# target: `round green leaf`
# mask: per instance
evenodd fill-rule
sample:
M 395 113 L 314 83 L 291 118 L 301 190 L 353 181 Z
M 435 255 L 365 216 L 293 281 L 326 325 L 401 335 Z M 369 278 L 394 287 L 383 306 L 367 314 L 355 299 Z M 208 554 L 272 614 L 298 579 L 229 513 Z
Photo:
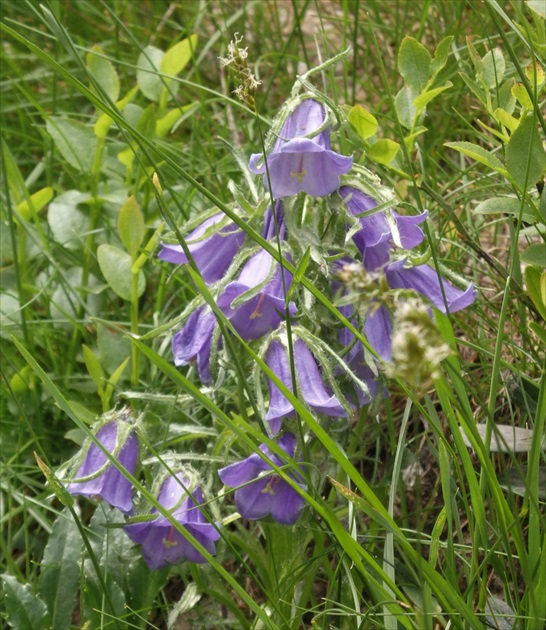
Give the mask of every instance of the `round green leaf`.
M 112 102 L 116 102 L 119 98 L 120 92 L 120 82 L 116 71 L 112 63 L 101 55 L 105 53 L 99 46 L 95 45 L 88 54 L 86 59 L 88 70 L 93 77 Z
M 122 299 L 130 301 L 131 299 L 132 274 L 131 269 L 132 264 L 130 255 L 116 247 L 108 244 L 104 244 L 99 246 L 97 253 L 99 265 L 102 272 L 111 289 Z M 142 295 L 146 286 L 144 274 L 139 270 L 137 297 Z
M 152 46 L 147 46 L 141 53 L 138 58 L 137 65 L 137 82 L 141 91 L 148 99 L 156 102 L 159 101 L 164 85 L 159 73 L 163 58 L 165 52 Z
M 89 226 L 89 217 L 87 213 L 81 210 L 77 205 L 89 199 L 89 195 L 76 190 L 70 190 L 63 193 L 50 203 L 48 211 L 47 219 L 55 241 L 68 249 L 74 250 L 82 248 L 82 244 L 85 240 L 86 232 Z
M 545 163 L 545 153 L 542 144 L 539 132 L 535 123 L 534 117 L 531 113 L 521 122 L 510 138 L 506 150 L 506 165 L 510 174 L 521 188 L 528 188 L 534 185 L 541 177 L 544 171 Z
M 357 104 L 358 105 L 353 106 L 349 112 L 348 118 L 349 122 L 361 138 L 365 140 L 375 134 L 378 127 L 378 123 L 375 117 L 363 107 Z

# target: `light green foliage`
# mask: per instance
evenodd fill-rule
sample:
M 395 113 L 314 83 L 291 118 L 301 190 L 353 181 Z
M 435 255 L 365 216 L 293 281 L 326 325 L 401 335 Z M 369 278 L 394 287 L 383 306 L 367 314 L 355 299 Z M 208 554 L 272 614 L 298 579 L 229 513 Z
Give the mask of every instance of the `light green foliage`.
M 546 156 L 539 132 L 537 128 L 535 117 L 530 114 L 519 122 L 518 126 L 511 136 L 506 148 L 506 165 L 509 172 L 522 191 L 526 190 L 535 184 L 543 175 L 546 165 Z
M 398 68 L 400 73 L 409 87 L 417 94 L 424 92 L 429 82 L 432 58 L 427 49 L 420 43 L 412 37 L 406 36 L 401 43 L 398 52 Z
M 109 286 L 118 296 L 127 301 L 131 301 L 132 281 L 132 274 L 131 270 L 132 266 L 131 256 L 117 247 L 107 244 L 103 244 L 98 247 L 97 252 L 97 257 L 100 268 Z M 142 271 L 139 271 L 138 275 L 137 294 L 139 298 L 144 292 L 146 285 L 145 277 Z
M 65 628 L 70 626 L 76 595 L 79 589 L 80 566 L 83 544 L 80 533 L 69 511 L 65 509 L 56 519 L 42 560 L 41 585 L 40 594 L 47 606 L 53 628 Z
M 67 119 L 56 116 L 51 116 L 46 119 L 46 128 L 48 132 L 53 139 L 59 151 L 66 162 L 72 167 L 86 174 L 92 170 L 94 156 L 96 149 L 96 137 L 91 129 L 79 121 Z
M 362 106 L 357 104 L 358 105 L 353 106 L 349 112 L 348 118 L 349 122 L 354 128 L 360 137 L 364 140 L 366 140 L 374 135 L 378 128 L 378 123 L 376 118 Z
M 87 67 L 90 74 L 109 99 L 114 102 L 118 101 L 120 93 L 120 83 L 118 75 L 113 65 L 108 59 L 104 58 L 104 52 L 100 46 L 95 45 L 87 56 Z
M 43 630 L 50 627 L 50 623 L 46 605 L 37 595 L 33 593 L 30 584 L 23 585 L 13 576 L 4 573 L 2 576 L 3 601 L 10 626 L 15 630 Z
M 118 230 L 121 241 L 133 258 L 138 252 L 144 237 L 145 231 L 144 218 L 139 205 L 134 196 L 130 196 L 120 210 L 118 218 Z
M 89 199 L 90 196 L 77 190 L 69 190 L 57 196 L 49 206 L 47 217 L 50 229 L 56 242 L 68 249 L 74 250 L 81 249 L 85 240 L 85 235 L 89 227 L 89 214 L 81 203 Z

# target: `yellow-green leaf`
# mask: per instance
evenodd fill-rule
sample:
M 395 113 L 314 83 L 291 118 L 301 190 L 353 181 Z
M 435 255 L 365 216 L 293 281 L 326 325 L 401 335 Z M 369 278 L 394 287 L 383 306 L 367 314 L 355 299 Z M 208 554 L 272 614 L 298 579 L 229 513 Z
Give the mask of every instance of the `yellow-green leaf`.
M 541 139 L 540 133 L 538 129 L 533 115 L 529 114 L 525 119 L 521 121 L 518 127 L 511 136 L 506 149 L 506 165 L 510 174 L 522 189 L 527 189 L 532 186 L 540 179 L 543 174 L 545 166 L 545 154 Z
M 501 124 L 508 128 L 512 133 L 516 130 L 518 126 L 520 121 L 512 116 L 502 108 L 497 108 L 493 114 L 496 120 Z
M 122 242 L 132 257 L 136 254 L 143 240 L 145 232 L 145 228 L 144 217 L 135 196 L 129 197 L 120 210 L 118 218 L 118 231 Z
M 30 205 L 26 199 L 16 206 L 16 210 L 20 217 L 26 221 L 27 221 L 31 218 L 33 214 L 38 212 L 50 202 L 54 195 L 54 190 L 50 187 L 46 187 L 30 195 Z
M 529 110 L 533 110 L 533 103 L 525 87 L 522 83 L 518 83 L 513 86 L 511 91 L 513 96 L 515 97 L 522 107 Z
M 87 69 L 111 101 L 115 102 L 118 100 L 120 91 L 120 82 L 116 71 L 112 63 L 103 56 L 104 52 L 99 45 L 95 45 L 88 54 L 86 59 L 87 63 Z
M 369 148 L 369 154 L 370 158 L 379 163 L 387 165 L 390 164 L 400 149 L 400 145 L 397 143 L 389 139 L 380 139 Z
M 169 49 L 166 52 L 161 61 L 160 68 L 161 72 L 168 75 L 175 76 L 180 73 L 192 58 L 192 52 L 194 52 L 196 48 L 198 38 L 198 34 L 193 34 L 189 37 L 179 42 Z
M 376 133 L 378 127 L 378 123 L 375 117 L 367 110 L 363 107 L 357 104 L 358 105 L 353 106 L 349 112 L 348 119 L 351 125 L 360 137 L 364 140 L 372 136 Z
M 506 177 L 508 177 L 508 172 L 502 163 L 494 154 L 478 145 L 467 142 L 453 142 L 449 143 L 444 143 L 446 147 L 452 148 L 458 151 L 480 163 L 485 165 Z

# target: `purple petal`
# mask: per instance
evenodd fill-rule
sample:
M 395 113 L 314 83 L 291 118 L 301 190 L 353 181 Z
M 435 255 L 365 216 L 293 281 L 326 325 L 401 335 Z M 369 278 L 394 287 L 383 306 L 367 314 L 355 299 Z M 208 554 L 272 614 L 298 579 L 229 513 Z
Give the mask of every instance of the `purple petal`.
M 320 372 L 313 356 L 304 342 L 300 339 L 296 339 L 294 346 L 294 355 L 296 370 L 302 395 L 307 404 L 316 411 L 332 416 L 343 417 L 347 416 L 347 412 L 342 406 L 336 396 L 330 396 L 324 386 Z
M 208 285 L 215 282 L 221 278 L 228 268 L 238 250 L 244 242 L 245 233 L 232 222 L 205 238 L 204 237 L 207 231 L 226 217 L 223 213 L 218 213 L 204 222 L 187 236 L 187 245 L 203 278 Z M 159 259 L 178 264 L 186 264 L 188 260 L 180 244 L 162 244 L 162 248 L 158 255 Z
M 401 267 L 399 260 L 398 264 L 391 264 L 386 270 L 387 281 L 392 288 L 405 289 L 413 289 L 428 298 L 436 308 L 445 313 L 447 308 L 442 293 L 441 283 L 442 284 L 449 312 L 454 313 L 471 305 L 475 300 L 477 292 L 472 283 L 463 291 L 453 286 L 450 282 L 438 275 L 435 269 L 426 265 L 421 265 L 407 269 Z
M 392 352 L 391 335 L 392 337 L 392 321 L 389 312 L 384 306 L 380 307 L 371 311 L 366 317 L 364 328 L 364 332 L 370 344 L 381 358 L 385 361 L 390 360 Z
M 251 456 L 240 462 L 237 462 L 218 470 L 218 474 L 223 484 L 232 487 L 236 487 L 248 482 L 257 477 L 261 471 L 269 469 L 266 463 L 258 454 L 254 453 Z
M 290 525 L 294 524 L 298 519 L 302 510 L 305 506 L 305 500 L 284 480 L 279 478 L 278 484 L 272 485 L 272 491 L 274 494 L 270 496 L 270 511 L 273 518 L 281 524 Z
M 255 520 L 263 518 L 270 513 L 271 495 L 268 491 L 268 485 L 275 476 L 271 475 L 255 480 L 257 481 L 235 491 L 235 500 L 239 513 L 245 518 L 251 520 Z
M 132 498 L 132 485 L 129 479 L 125 477 L 112 464 L 103 475 L 103 486 L 101 495 L 104 500 L 114 507 L 127 514 L 132 513 L 133 509 Z M 138 440 L 134 430 L 128 437 L 119 454 L 118 460 L 130 474 L 134 474 L 136 467 L 138 456 Z
M 186 365 L 195 359 L 202 350 L 210 349 L 210 345 L 216 320 L 213 312 L 205 312 L 206 307 L 202 306 L 194 311 L 189 317 L 182 330 L 174 335 L 172 341 L 172 349 L 174 357 L 174 362 L 176 366 Z
M 276 385 L 268 378 L 268 383 L 270 394 L 270 399 L 269 408 L 265 418 L 269 425 L 274 435 L 280 430 L 280 419 L 294 414 L 294 409 L 292 405 L 280 391 Z M 274 340 L 270 345 L 266 354 L 266 362 L 268 366 L 273 372 L 290 391 L 293 391 L 290 366 L 286 350 L 280 341 Z
M 326 117 L 324 106 L 319 102 L 313 99 L 306 99 L 300 103 L 288 117 L 284 124 L 280 135 L 275 144 L 274 151 L 278 151 L 282 144 L 292 139 L 309 135 L 317 131 L 324 124 Z M 325 135 L 329 132 L 325 131 L 318 135 L 320 136 Z M 329 148 L 329 139 L 328 144 L 325 148 Z
M 405 249 L 411 249 L 419 245 L 424 240 L 424 234 L 421 228 L 417 227 L 420 223 L 424 222 L 428 216 L 428 210 L 418 215 L 403 216 L 394 211 L 393 213 L 399 232 L 401 245 Z

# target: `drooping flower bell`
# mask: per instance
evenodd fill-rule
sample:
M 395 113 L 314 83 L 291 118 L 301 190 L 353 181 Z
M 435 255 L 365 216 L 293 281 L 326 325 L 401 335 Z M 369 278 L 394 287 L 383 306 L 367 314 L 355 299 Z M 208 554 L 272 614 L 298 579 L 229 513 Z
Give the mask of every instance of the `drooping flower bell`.
M 459 289 L 440 276 L 435 269 L 425 264 L 404 269 L 405 260 L 399 260 L 388 265 L 385 269 L 385 276 L 390 287 L 394 289 L 412 289 L 424 296 L 439 310 L 444 313 L 448 312 L 453 313 L 468 307 L 476 300 L 477 292 L 472 283 L 463 291 Z
M 188 248 L 205 282 L 210 285 L 222 278 L 232 262 L 235 255 L 243 244 L 246 233 L 231 221 L 226 222 L 224 213 L 218 213 L 207 219 L 186 237 Z M 162 243 L 162 248 L 158 255 L 158 259 L 177 264 L 187 264 L 188 260 L 180 244 L 174 244 Z M 217 228 L 219 223 L 225 223 L 224 227 Z
M 343 156 L 330 149 L 330 132 L 327 125 L 327 114 L 324 105 L 311 98 L 307 98 L 297 106 L 287 118 L 271 152 L 267 156 L 267 169 L 261 153 L 253 154 L 250 159 L 249 166 L 250 171 L 256 174 L 264 174 L 264 187 L 269 191 L 269 181 L 274 199 L 297 194 L 302 191 L 317 197 L 325 196 L 335 191 L 339 185 L 339 176 L 348 172 L 352 166 L 352 157 Z
M 208 306 L 204 305 L 192 312 L 182 329 L 173 336 L 171 344 L 175 366 L 182 366 L 195 363 L 198 375 L 201 381 L 205 384 L 211 383 L 210 360 L 214 333 L 216 325 L 216 318 L 213 312 L 208 310 Z
M 241 516 L 250 520 L 254 520 L 263 518 L 270 514 L 279 523 L 289 525 L 294 524 L 299 517 L 302 510 L 305 505 L 305 501 L 289 483 L 277 474 L 268 474 L 273 470 L 256 452 L 246 459 L 223 468 L 218 471 L 219 477 L 224 484 L 230 487 L 239 487 L 235 492 L 235 500 L 237 508 Z M 283 451 L 293 458 L 296 446 L 296 437 L 290 433 L 286 433 L 277 441 Z M 260 444 L 260 450 L 270 458 L 279 468 L 284 463 L 264 444 Z M 300 476 L 290 473 L 289 475 L 303 490 L 307 489 Z
M 418 224 L 422 223 L 428 216 L 427 212 L 414 216 L 403 216 L 393 210 L 388 211 L 390 222 L 387 218 L 387 214 L 381 211 L 365 216 L 358 216 L 374 209 L 379 205 L 377 200 L 360 190 L 352 186 L 342 186 L 338 191 L 352 215 L 358 217 L 361 229 L 353 235 L 353 241 L 362 255 L 364 266 L 371 271 L 375 270 L 389 262 L 390 250 L 394 247 L 409 249 L 416 247 L 423 241 L 424 235 Z
M 295 368 L 298 391 L 307 405 L 315 412 L 336 417 L 344 417 L 348 415 L 346 410 L 335 395 L 328 393 L 323 382 L 321 373 L 314 357 L 304 341 L 296 337 L 293 344 Z M 268 366 L 289 390 L 293 392 L 290 362 L 287 349 L 283 342 L 278 339 L 273 339 L 266 352 L 265 361 Z M 282 419 L 294 415 L 294 407 L 286 398 L 272 381 L 268 378 L 268 383 L 270 394 L 269 408 L 265 418 L 274 436 L 279 432 Z
M 82 448 L 83 459 L 75 475 L 66 488 L 71 494 L 85 496 L 93 499 L 101 498 L 112 506 L 125 513 L 131 513 L 133 509 L 132 498 L 132 486 L 130 481 L 114 466 L 103 452 L 92 440 L 88 439 Z M 103 417 L 98 430 L 95 426 L 95 437 L 110 454 L 133 476 L 138 458 L 138 442 L 133 420 L 128 409 L 124 409 L 120 412 L 112 412 Z
M 216 553 L 215 542 L 221 537 L 216 527 L 206 519 L 201 509 L 204 499 L 202 491 L 186 472 L 176 472 L 174 476 L 168 475 L 162 483 L 156 499 L 170 514 L 170 519 L 162 515 L 153 507 L 150 514 L 157 514 L 155 519 L 142 522 L 129 523 L 123 528 L 132 541 L 142 546 L 143 557 L 151 569 L 157 569 L 170 564 L 174 564 L 185 558 L 196 563 L 204 563 L 207 559 L 175 527 L 171 521 L 175 520 L 182 526 L 212 555 Z

